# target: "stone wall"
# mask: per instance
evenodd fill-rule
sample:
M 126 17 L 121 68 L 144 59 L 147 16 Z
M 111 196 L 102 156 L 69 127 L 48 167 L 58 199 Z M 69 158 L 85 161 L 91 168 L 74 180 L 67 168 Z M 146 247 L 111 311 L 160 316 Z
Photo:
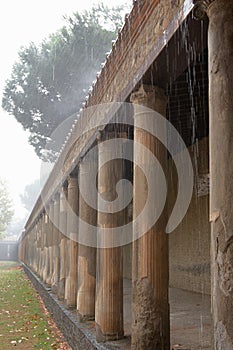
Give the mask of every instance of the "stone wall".
M 195 177 L 194 191 L 190 205 L 185 217 L 179 226 L 170 234 L 169 239 L 170 277 L 170 286 L 201 293 L 210 294 L 210 234 L 209 211 L 208 179 L 208 140 L 206 137 L 190 149 L 190 152 L 193 162 Z M 171 166 L 170 187 L 170 209 L 176 197 L 176 176 L 175 171 Z

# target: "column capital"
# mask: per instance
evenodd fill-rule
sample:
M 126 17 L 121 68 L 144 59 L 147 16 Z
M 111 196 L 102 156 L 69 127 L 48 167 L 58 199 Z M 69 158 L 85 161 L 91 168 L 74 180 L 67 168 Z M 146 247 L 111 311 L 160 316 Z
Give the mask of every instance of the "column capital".
M 194 8 L 194 17 L 199 20 L 204 18 L 210 6 L 215 0 L 193 0 Z
M 76 187 L 78 183 L 78 177 L 75 173 L 75 176 L 74 174 L 70 174 L 67 179 L 68 183 L 68 188 L 73 187 L 71 186 L 75 186 Z
M 100 141 L 101 143 L 103 132 L 102 130 L 98 130 L 97 137 L 96 135 L 96 139 L 97 145 Z
M 130 101 L 134 104 L 135 104 L 134 108 L 135 106 L 134 120 L 137 113 L 141 114 L 142 111 L 141 106 L 143 106 L 149 109 L 157 112 L 164 116 L 166 115 L 167 96 L 166 95 L 164 89 L 161 88 L 157 86 L 149 85 L 142 84 L 139 89 L 131 94 Z M 144 114 L 147 110 L 143 110 Z
M 54 197 L 51 197 L 49 203 L 48 202 L 49 209 L 54 206 Z
M 155 96 L 159 98 L 163 98 L 165 97 L 164 90 L 156 86 L 150 85 L 142 84 L 139 89 L 131 94 L 130 100 L 132 103 L 141 104 L 143 105 L 144 104 L 146 100 L 150 99 Z
M 55 205 L 59 202 L 60 198 L 60 193 L 58 192 L 56 193 L 55 194 L 53 199 L 54 201 L 54 205 Z
M 68 191 L 68 187 L 62 187 L 60 190 L 60 200 L 62 200 L 66 198 L 67 198 Z

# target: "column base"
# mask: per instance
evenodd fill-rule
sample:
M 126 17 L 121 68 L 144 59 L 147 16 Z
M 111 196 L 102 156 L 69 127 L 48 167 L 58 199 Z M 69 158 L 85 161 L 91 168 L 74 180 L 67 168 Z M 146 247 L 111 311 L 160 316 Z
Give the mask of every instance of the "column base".
M 83 323 L 89 321 L 93 321 L 95 320 L 95 316 L 93 315 L 83 315 L 78 312 L 77 317 L 78 317 L 78 321 L 81 323 Z
M 70 277 L 69 276 L 66 280 L 65 293 L 65 306 L 67 309 L 71 309 L 76 308 L 76 296 L 74 283 Z
M 131 350 L 146 350 L 150 349 L 157 350 L 170 350 L 170 332 L 169 309 L 169 304 L 163 300 L 155 300 L 154 293 L 152 286 L 145 277 L 141 280 L 133 283 L 133 301 L 132 308 L 134 322 L 132 324 L 132 337 Z
M 65 308 L 69 310 L 74 310 L 76 307 L 77 306 L 71 303 L 69 303 L 71 302 L 67 300 L 63 301 L 65 302 Z
M 58 300 L 64 300 L 65 296 L 65 287 L 66 279 L 64 278 L 60 280 L 58 284 L 58 289 L 57 294 Z
M 57 294 L 58 290 L 58 285 L 57 284 L 53 284 L 51 287 L 51 291 L 53 294 Z
M 119 340 L 123 338 L 124 338 L 124 332 L 123 330 L 119 332 L 115 333 L 107 334 L 109 333 L 103 333 L 100 326 L 96 322 L 95 328 L 96 326 L 96 338 L 97 342 L 104 342 L 108 341 Z
M 48 278 L 45 283 L 47 287 L 51 288 L 51 278 Z

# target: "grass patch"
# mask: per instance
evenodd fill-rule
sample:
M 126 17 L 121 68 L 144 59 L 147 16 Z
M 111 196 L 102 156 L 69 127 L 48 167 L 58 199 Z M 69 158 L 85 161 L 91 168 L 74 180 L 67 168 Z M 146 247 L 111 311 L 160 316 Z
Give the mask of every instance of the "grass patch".
M 0 262 L 0 348 L 6 350 L 16 347 L 23 350 L 30 349 L 50 350 L 59 348 L 56 339 L 56 335 L 50 325 L 51 317 L 43 312 L 36 292 L 33 288 L 30 282 L 18 264 L 13 262 Z

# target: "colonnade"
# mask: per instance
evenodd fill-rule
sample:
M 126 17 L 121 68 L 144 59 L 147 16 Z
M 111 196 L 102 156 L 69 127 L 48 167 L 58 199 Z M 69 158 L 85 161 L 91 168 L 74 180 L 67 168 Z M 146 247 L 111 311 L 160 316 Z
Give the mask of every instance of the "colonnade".
M 89 172 L 93 170 L 104 155 L 101 149 L 101 143 L 114 137 L 128 138 L 127 133 L 118 130 L 114 133 L 108 127 L 96 141 L 98 145 L 98 158 L 94 161 L 84 157 L 61 186 L 60 190 L 51 198 L 37 218 L 21 238 L 19 252 L 20 259 L 31 268 L 52 291 L 57 294 L 59 299 L 64 301 L 67 308 L 77 308 L 81 323 L 91 319 L 95 320 L 97 340 L 121 339 L 124 335 L 123 286 L 123 268 L 122 247 L 103 248 L 102 240 L 109 238 L 97 234 L 101 228 L 108 228 L 110 232 L 114 228 L 125 224 L 126 214 L 123 210 L 114 215 L 95 210 L 87 204 L 81 194 L 80 186 L 89 191 Z M 233 83 L 233 71 L 232 67 L 233 57 L 233 0 L 199 0 L 195 2 L 198 7 L 197 13 L 206 12 L 209 18 L 208 41 L 209 63 L 210 166 L 210 194 L 211 246 L 212 308 L 214 327 L 214 349 L 233 349 L 233 344 L 233 225 L 232 204 L 233 198 L 233 125 L 232 121 L 233 109 L 232 87 Z M 132 239 L 132 336 L 131 349 L 138 350 L 151 349 L 168 350 L 170 345 L 168 286 L 168 237 L 165 233 L 165 226 L 167 222 L 167 212 L 165 207 L 158 221 L 148 232 L 138 239 Z M 164 91 L 154 86 L 142 85 L 139 89 L 131 94 L 131 102 L 135 103 L 134 120 L 134 141 L 142 144 L 152 152 L 162 165 L 166 174 L 166 150 L 151 134 L 137 127 L 137 118 L 141 117 L 137 110 L 137 104 L 144 105 L 153 109 L 166 116 L 166 97 Z M 116 183 L 122 176 L 123 163 L 119 160 L 107 163 L 99 173 L 96 184 L 100 195 L 110 201 L 114 200 Z M 133 213 L 134 219 L 141 210 L 147 194 L 146 181 L 136 165 L 134 165 L 133 188 Z M 96 245 L 88 246 L 80 244 L 80 235 L 85 236 L 85 232 L 78 224 L 78 216 L 96 228 Z M 150 161 L 142 151 L 133 155 L 142 159 L 145 164 Z M 132 238 L 137 229 L 132 224 Z M 98 195 L 95 199 L 98 208 Z
M 87 153 L 78 165 L 67 178 L 60 189 L 46 205 L 43 211 L 28 231 L 24 233 L 20 246 L 20 259 L 32 269 L 60 300 L 63 300 L 67 308 L 77 308 L 80 321 L 95 320 L 96 328 L 96 338 L 100 341 L 120 339 L 124 336 L 123 293 L 123 246 L 114 246 L 114 239 L 110 232 L 116 227 L 123 226 L 128 220 L 127 207 L 115 213 L 105 213 L 98 209 L 98 200 L 97 191 L 92 208 L 83 197 L 84 192 L 87 196 L 90 189 L 91 173 L 97 172 L 98 163 L 104 163 L 106 153 L 113 151 L 102 147 L 104 141 L 118 138 L 128 140 L 127 129 L 121 130 L 116 126 L 115 130 L 107 127 L 105 131 L 100 133 L 96 145 L 99 153 L 95 159 Z M 133 307 L 132 348 L 139 349 L 156 344 L 161 349 L 167 349 L 169 342 L 168 270 L 168 253 L 167 236 L 164 232 L 164 225 L 166 218 L 166 211 L 157 225 L 142 238 L 133 243 Z M 117 182 L 124 178 L 124 154 L 120 159 L 113 159 L 99 169 L 96 185 L 99 195 L 110 203 L 115 199 Z M 166 100 L 164 92 L 157 88 L 143 85 L 131 98 L 135 104 L 140 104 L 156 109 L 165 116 L 166 110 Z M 166 158 L 164 149 L 159 147 L 154 138 L 135 127 L 134 138 L 152 151 L 163 163 Z M 140 209 L 136 201 L 141 203 L 146 197 L 146 192 L 141 193 L 141 188 L 145 187 L 142 181 L 140 172 L 135 166 L 134 173 L 134 184 L 139 187 L 134 192 L 134 200 L 133 207 L 136 214 Z M 80 224 L 79 218 L 96 228 L 96 241 L 90 246 L 82 244 L 88 234 L 86 226 Z M 148 335 L 143 336 L 143 327 L 149 320 L 147 310 L 156 320 L 156 330 L 152 321 L 148 323 Z M 148 300 L 148 304 L 145 308 L 141 307 L 141 301 Z M 100 234 L 102 229 L 109 233 Z M 141 296 L 143 300 L 137 299 L 137 294 Z M 135 107 L 135 120 L 138 113 Z M 140 157 L 145 158 L 143 152 Z M 142 161 L 149 162 L 149 158 Z M 132 225 L 132 238 L 134 229 Z M 90 196 L 93 200 L 93 192 Z

